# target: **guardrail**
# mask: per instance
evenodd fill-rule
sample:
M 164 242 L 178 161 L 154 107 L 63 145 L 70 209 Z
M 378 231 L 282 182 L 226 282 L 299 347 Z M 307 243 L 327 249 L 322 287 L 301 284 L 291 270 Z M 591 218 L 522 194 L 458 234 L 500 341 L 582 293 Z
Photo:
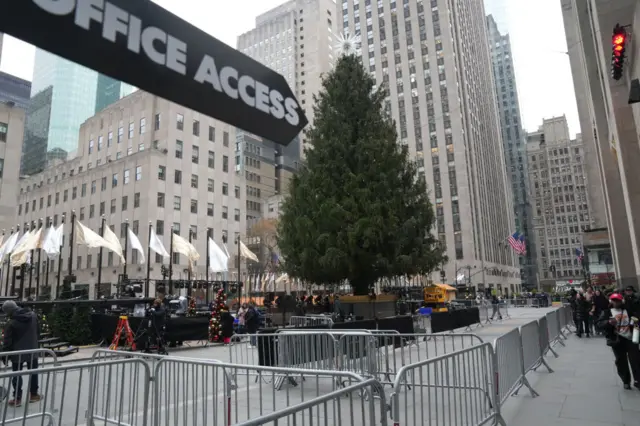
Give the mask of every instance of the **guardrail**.
M 545 359 L 546 355 L 565 339 L 570 330 L 568 307 L 561 307 L 498 338 L 493 344 L 485 343 L 476 335 L 434 334 L 402 334 L 395 332 L 354 330 L 298 332 L 288 330 L 277 334 L 254 336 L 269 343 L 261 349 L 275 348 L 274 360 L 315 368 L 251 365 L 103 350 L 95 353 L 93 362 L 0 374 L 0 384 L 10 389 L 12 380 L 35 374 L 40 378 L 39 387 L 41 401 L 16 407 L 5 404 L 0 424 L 23 423 L 36 421 L 53 425 L 81 424 L 85 417 L 87 426 L 98 423 L 138 426 L 262 425 L 289 422 L 372 426 L 376 424 L 386 425 L 389 419 L 394 426 L 416 426 L 426 424 L 460 426 L 474 426 L 489 423 L 504 425 L 502 405 L 525 386 L 534 398 L 537 394 L 526 375 L 542 366 L 553 373 Z M 259 353 L 262 346 L 259 339 L 257 348 L 239 344 L 247 353 Z M 24 396 L 31 392 L 32 381 L 25 380 Z

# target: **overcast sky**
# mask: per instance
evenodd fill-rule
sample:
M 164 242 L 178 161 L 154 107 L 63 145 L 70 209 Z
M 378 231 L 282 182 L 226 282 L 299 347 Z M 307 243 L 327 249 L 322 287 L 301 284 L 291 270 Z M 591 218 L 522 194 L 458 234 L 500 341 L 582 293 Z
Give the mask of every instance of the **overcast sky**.
M 580 131 L 568 57 L 566 53 L 566 42 L 559 0 L 486 0 L 496 9 L 491 12 L 502 15 L 500 21 L 505 21 L 511 35 L 523 123 L 526 131 L 536 130 L 544 118 L 566 114 L 572 134 Z M 235 0 L 231 1 L 191 0 L 153 0 L 157 3 L 215 37 L 234 47 L 238 35 L 253 28 L 255 16 L 282 3 L 286 0 Z M 5 43 L 0 70 L 31 80 L 33 71 L 34 48 L 24 42 L 5 36 Z

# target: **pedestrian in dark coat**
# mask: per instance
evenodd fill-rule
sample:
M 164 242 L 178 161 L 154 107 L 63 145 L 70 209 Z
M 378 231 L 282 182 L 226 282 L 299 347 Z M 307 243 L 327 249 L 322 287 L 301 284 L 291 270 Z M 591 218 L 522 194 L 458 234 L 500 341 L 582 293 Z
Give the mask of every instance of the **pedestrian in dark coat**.
M 221 312 L 220 322 L 221 324 L 221 333 L 223 340 L 224 344 L 229 344 L 230 340 L 233 335 L 233 331 L 234 319 L 228 310 L 228 307 L 225 307 Z
M 582 334 L 585 333 L 587 337 L 590 337 L 591 333 L 589 322 L 589 318 L 591 311 L 592 305 L 591 301 L 587 300 L 582 293 L 578 293 L 576 299 L 576 308 L 577 330 L 577 336 L 582 338 Z

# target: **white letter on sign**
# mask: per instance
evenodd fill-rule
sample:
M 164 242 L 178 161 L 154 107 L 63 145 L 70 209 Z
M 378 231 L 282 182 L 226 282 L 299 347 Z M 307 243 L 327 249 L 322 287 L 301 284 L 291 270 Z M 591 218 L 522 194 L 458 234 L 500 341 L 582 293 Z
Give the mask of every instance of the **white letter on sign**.
M 194 78 L 197 82 L 201 83 L 208 82 L 212 85 L 215 90 L 222 92 L 222 89 L 217 70 L 214 59 L 208 55 L 205 55 Z
M 33 2 L 42 9 L 54 15 L 61 16 L 67 15 L 71 13 L 75 8 L 75 0 L 33 0 Z

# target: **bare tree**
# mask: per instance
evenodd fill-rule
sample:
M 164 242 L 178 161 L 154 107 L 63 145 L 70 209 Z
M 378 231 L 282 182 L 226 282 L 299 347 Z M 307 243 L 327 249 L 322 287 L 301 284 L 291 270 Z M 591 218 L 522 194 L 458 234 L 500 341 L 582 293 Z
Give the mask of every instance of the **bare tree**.
M 277 219 L 260 219 L 257 223 L 252 226 L 248 233 L 249 240 L 252 242 L 251 246 L 256 249 L 257 253 L 256 254 L 260 260 L 260 264 L 255 267 L 254 273 L 262 273 L 266 271 L 271 271 L 276 269 L 273 260 L 277 244 Z

